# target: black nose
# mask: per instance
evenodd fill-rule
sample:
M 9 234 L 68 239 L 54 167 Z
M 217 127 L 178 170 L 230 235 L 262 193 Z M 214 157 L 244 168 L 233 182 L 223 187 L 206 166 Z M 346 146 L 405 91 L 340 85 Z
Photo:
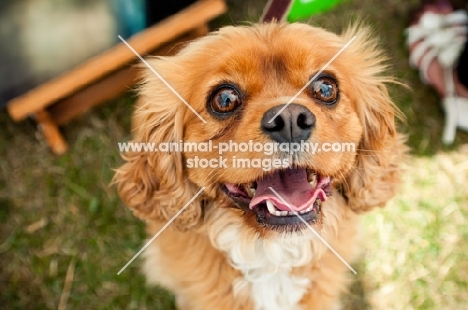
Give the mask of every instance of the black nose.
M 291 103 L 283 110 L 285 104 L 276 106 L 267 111 L 263 116 L 261 123 L 263 131 L 269 135 L 271 139 L 280 143 L 287 143 L 298 142 L 308 139 L 312 130 L 315 125 L 316 121 L 315 115 L 302 105 Z M 275 116 L 280 110 L 282 112 L 275 117 Z

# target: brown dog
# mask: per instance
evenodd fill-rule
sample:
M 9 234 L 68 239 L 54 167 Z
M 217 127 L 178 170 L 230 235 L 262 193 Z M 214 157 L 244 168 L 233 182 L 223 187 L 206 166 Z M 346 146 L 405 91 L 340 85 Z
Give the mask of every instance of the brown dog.
M 124 157 L 126 162 L 117 172 L 115 177 L 121 197 L 137 216 L 146 220 L 149 236 L 156 234 L 201 188 L 206 188 L 145 251 L 144 272 L 151 283 L 158 283 L 174 292 L 179 309 L 334 309 L 339 306 L 339 296 L 347 286 L 348 267 L 309 229 L 313 227 L 345 261 L 352 262 L 359 251 L 357 240 L 359 228 L 358 213 L 383 205 L 394 195 L 399 179 L 398 161 L 405 152 L 404 139 L 396 132 L 394 118 L 397 111 L 388 94 L 385 84 L 393 79 L 380 75 L 385 69 L 383 56 L 365 28 L 352 27 L 341 36 L 307 25 L 270 23 L 245 27 L 227 27 L 190 44 L 175 56 L 148 60 L 151 65 L 193 108 L 207 123 L 202 122 L 157 76 L 147 69 L 140 92 L 139 106 L 134 116 L 134 142 L 167 143 L 193 142 L 231 145 L 222 155 L 228 164 L 200 167 L 194 160 L 198 158 L 219 159 L 219 149 L 164 152 L 129 152 Z M 232 146 L 233 142 L 260 145 L 303 143 L 318 145 L 356 145 L 355 149 L 343 151 L 273 150 L 267 154 L 250 149 L 241 152 Z M 316 74 L 355 34 L 356 38 L 321 74 Z M 314 75 L 314 80 L 290 104 L 285 106 Z M 231 163 L 240 158 L 247 160 L 242 167 Z

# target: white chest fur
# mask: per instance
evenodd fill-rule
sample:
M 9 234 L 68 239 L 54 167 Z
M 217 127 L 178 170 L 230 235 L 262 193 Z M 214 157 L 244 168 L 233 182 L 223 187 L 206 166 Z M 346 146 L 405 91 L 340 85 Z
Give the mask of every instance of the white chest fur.
M 298 303 L 310 285 L 310 280 L 305 278 L 293 276 L 287 270 L 277 270 L 270 274 L 266 274 L 261 268 L 254 270 L 250 270 L 248 275 L 244 274 L 244 278 L 239 278 L 234 285 L 235 291 L 240 291 L 245 289 L 249 290 L 250 295 L 254 301 L 256 310 L 282 310 L 284 309 L 299 310 Z M 250 276 L 256 273 L 262 274 L 262 277 L 258 279 L 249 279 Z
M 310 280 L 304 277 L 295 276 L 291 272 L 294 267 L 304 266 L 312 260 L 312 247 L 310 241 L 296 236 L 291 238 L 281 238 L 273 240 L 267 240 L 260 238 L 247 229 L 243 223 L 232 218 L 228 223 L 218 223 L 210 229 L 209 234 L 215 247 L 227 254 L 228 261 L 233 267 L 241 272 L 243 276 L 237 279 L 234 284 L 234 294 L 248 294 L 254 300 L 255 310 L 300 310 L 298 303 L 311 284 Z

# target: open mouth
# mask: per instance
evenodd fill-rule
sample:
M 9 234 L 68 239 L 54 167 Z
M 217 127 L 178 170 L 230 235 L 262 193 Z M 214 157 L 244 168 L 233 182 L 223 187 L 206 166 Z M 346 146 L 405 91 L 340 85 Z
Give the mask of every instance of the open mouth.
M 331 178 L 327 176 L 323 176 L 314 171 L 304 168 L 290 168 L 276 171 L 258 180 L 249 183 L 239 184 L 224 183 L 220 186 L 224 191 L 234 202 L 237 206 L 247 212 L 252 212 L 256 215 L 256 219 L 259 224 L 265 226 L 301 226 L 305 224 L 298 216 L 308 223 L 313 224 L 320 220 L 322 215 L 321 210 L 322 202 L 326 201 L 327 196 L 331 195 Z

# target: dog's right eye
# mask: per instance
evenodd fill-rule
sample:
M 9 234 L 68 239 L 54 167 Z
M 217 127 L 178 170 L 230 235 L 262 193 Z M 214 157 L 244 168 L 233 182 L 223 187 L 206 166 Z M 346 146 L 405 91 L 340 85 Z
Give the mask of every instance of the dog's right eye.
M 232 112 L 238 108 L 241 104 L 241 100 L 240 95 L 237 89 L 231 86 L 224 85 L 217 88 L 213 93 L 210 98 L 209 105 L 212 111 L 216 113 L 223 114 L 227 114 Z

